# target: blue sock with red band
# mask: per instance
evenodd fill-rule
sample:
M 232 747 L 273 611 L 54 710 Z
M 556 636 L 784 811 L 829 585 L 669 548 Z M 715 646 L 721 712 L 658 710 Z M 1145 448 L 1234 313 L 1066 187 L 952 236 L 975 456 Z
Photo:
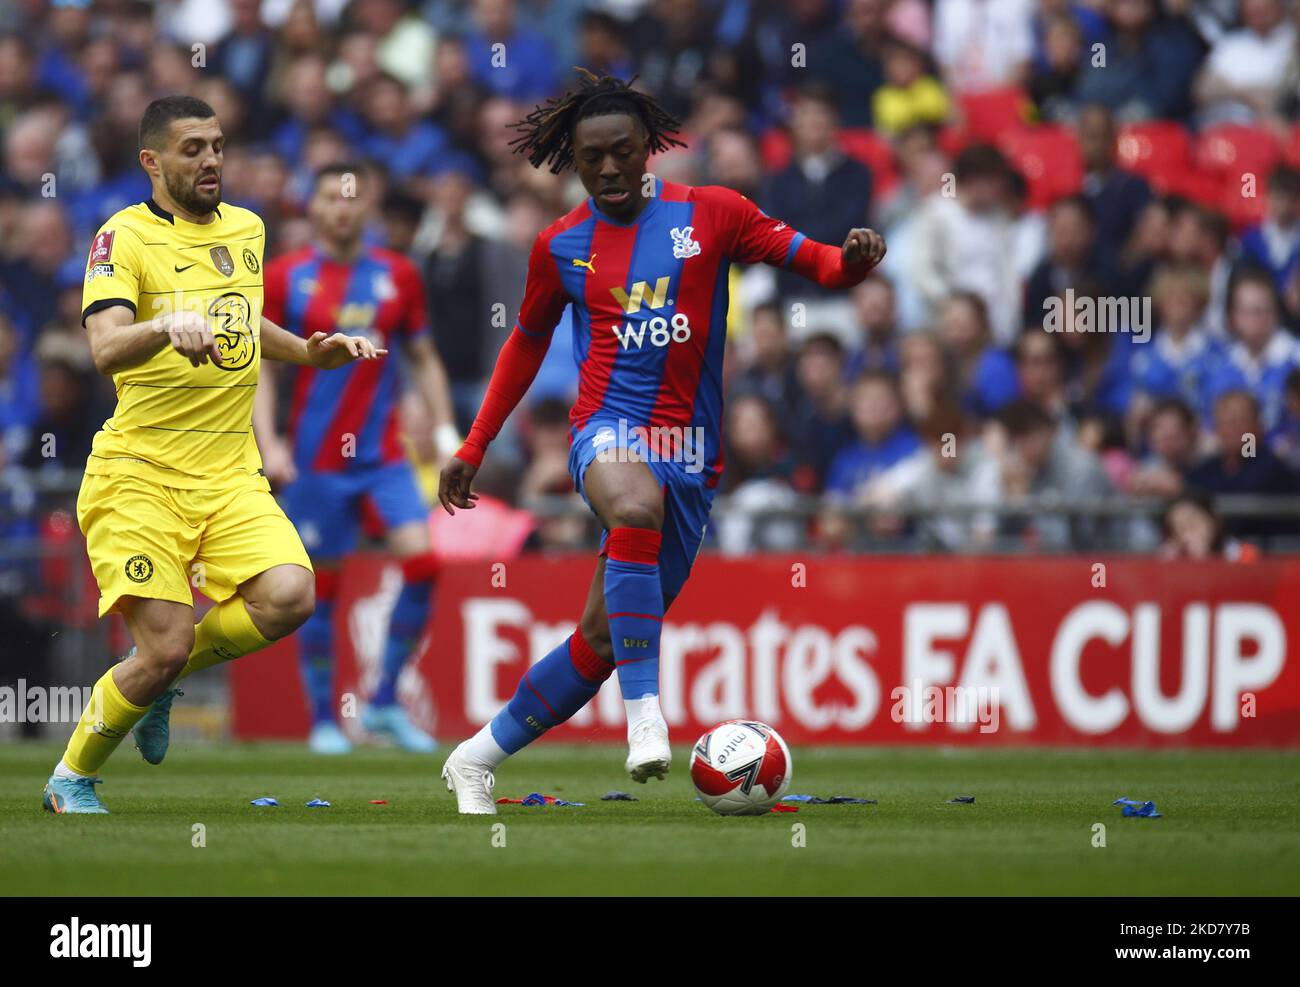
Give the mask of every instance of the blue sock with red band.
M 491 722 L 490 732 L 497 745 L 507 754 L 514 754 L 549 729 L 567 720 L 586 705 L 613 671 L 613 667 L 596 654 L 577 630 L 573 634 L 525 672 L 513 697 Z
M 333 639 L 334 598 L 338 579 L 337 572 L 332 570 L 317 570 L 316 575 L 316 605 L 314 611 L 297 632 L 301 676 L 313 725 L 335 722 Z
M 411 659 L 429 618 L 435 577 L 439 567 L 437 557 L 429 554 L 403 560 L 402 567 L 405 582 L 392 611 L 379 681 L 370 701 L 375 707 L 396 704 L 397 683 L 402 670 Z
M 659 656 L 664 604 L 658 559 L 662 537 L 659 531 L 643 528 L 619 527 L 611 530 L 605 544 L 604 592 L 614 656 L 623 700 L 635 700 L 659 694 Z

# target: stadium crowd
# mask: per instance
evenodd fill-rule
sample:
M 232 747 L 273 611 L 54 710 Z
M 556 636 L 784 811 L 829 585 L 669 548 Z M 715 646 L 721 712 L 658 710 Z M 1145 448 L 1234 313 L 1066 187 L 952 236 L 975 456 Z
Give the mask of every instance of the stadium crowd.
M 111 384 L 93 374 L 79 320 L 86 251 L 97 224 L 150 191 L 137 160 L 137 125 L 150 98 L 185 91 L 213 105 L 227 135 L 223 196 L 265 217 L 269 258 L 310 241 L 303 203 L 316 169 L 339 160 L 361 160 L 378 181 L 373 240 L 413 256 L 424 273 L 432 331 L 451 378 L 459 428 L 467 429 L 522 295 L 528 250 L 536 233 L 583 198 L 575 178 L 533 169 L 510 149 L 508 125 L 566 86 L 573 64 L 638 79 L 681 119 L 687 147 L 656 156 L 650 166 L 665 180 L 732 186 L 812 238 L 837 244 L 857 224 L 881 230 L 890 248 L 885 264 L 851 293 L 838 296 L 766 267 L 735 271 L 728 337 L 725 492 L 733 505 L 780 507 L 808 494 L 824 498 L 815 522 L 758 527 L 724 514 L 715 537 L 725 550 L 788 546 L 810 537 L 829 549 L 855 545 L 845 507 L 874 506 L 869 536 L 886 544 L 956 552 L 1009 541 L 1028 548 L 1086 548 L 1100 537 L 1100 525 L 1047 513 L 1016 518 L 945 510 L 961 503 L 1150 496 L 1171 503 L 1162 527 L 1135 524 L 1120 541 L 1177 556 L 1233 554 L 1256 536 L 1295 533 L 1296 520 L 1219 520 L 1213 495 L 1295 493 L 1300 459 L 1300 246 L 1300 9 L 1285 0 L 476 0 L 0 0 L 0 471 L 78 468 L 112 404 Z M 566 413 L 576 376 L 566 320 L 522 412 L 484 466 L 482 487 L 510 502 L 568 493 Z M 582 523 L 541 523 L 532 544 L 563 547 L 584 537 Z M 433 454 L 414 406 L 408 424 L 416 456 Z

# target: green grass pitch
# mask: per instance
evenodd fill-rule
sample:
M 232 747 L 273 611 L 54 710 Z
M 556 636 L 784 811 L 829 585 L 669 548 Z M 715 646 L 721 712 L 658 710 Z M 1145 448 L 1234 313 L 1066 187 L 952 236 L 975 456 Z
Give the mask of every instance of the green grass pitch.
M 869 806 L 801 806 L 799 813 L 728 819 L 714 815 L 694 800 L 680 747 L 669 782 L 635 786 L 622 771 L 623 752 L 616 747 L 568 746 L 543 742 L 502 767 L 495 794 L 517 798 L 535 790 L 586 803 L 585 808 L 503 806 L 495 818 L 459 818 L 438 777 L 443 754 L 423 758 L 375 748 L 339 759 L 318 759 L 291 745 L 174 748 L 164 766 L 149 767 L 124 745 L 108 766 L 100 793 L 113 816 L 52 817 L 39 809 L 41 787 L 60 749 L 52 745 L 0 745 L 0 889 L 6 895 L 691 894 L 1300 895 L 1300 752 L 989 751 L 879 748 L 794 750 L 794 793 L 853 794 L 880 800 Z M 1111 802 L 1121 796 L 1156 800 L 1162 819 L 1125 819 Z M 635 789 L 636 803 L 599 801 L 603 792 Z M 248 801 L 263 794 L 278 797 L 280 808 L 253 808 Z M 334 807 L 308 810 L 303 804 L 318 795 Z M 1105 824 L 1105 847 L 1093 847 L 1096 823 Z M 196 823 L 204 826 L 206 847 L 193 847 Z M 955 795 L 975 795 L 974 805 L 947 804 Z M 803 824 L 805 846 L 796 847 L 795 823 Z

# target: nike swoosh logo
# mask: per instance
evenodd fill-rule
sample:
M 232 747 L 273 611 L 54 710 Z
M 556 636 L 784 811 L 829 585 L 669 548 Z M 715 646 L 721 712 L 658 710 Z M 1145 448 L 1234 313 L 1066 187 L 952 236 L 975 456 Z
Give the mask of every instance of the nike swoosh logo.
M 176 273 L 180 273 L 185 271 L 191 268 L 197 264 L 197 262 L 188 265 L 182 266 L 176 265 L 174 268 Z

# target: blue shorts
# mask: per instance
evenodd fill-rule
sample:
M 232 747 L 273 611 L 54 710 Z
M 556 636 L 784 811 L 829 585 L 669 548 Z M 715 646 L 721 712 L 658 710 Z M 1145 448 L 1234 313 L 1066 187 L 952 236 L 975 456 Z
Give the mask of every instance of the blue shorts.
M 283 493 L 283 506 L 313 560 L 330 560 L 342 557 L 355 549 L 364 516 L 374 518 L 387 530 L 415 521 L 424 522 L 428 516 L 428 509 L 411 466 L 404 461 L 378 467 L 358 469 L 346 472 L 304 472 Z
M 635 436 L 624 432 L 625 444 L 636 451 L 653 473 L 664 495 L 664 516 L 659 564 L 664 596 L 669 602 L 677 596 L 686 580 L 703 542 L 715 489 L 708 486 L 705 471 L 691 472 L 686 463 L 655 459 Z M 592 419 L 572 439 L 569 458 L 569 469 L 577 491 L 591 508 L 582 483 L 586 470 L 602 453 L 606 455 L 619 446 L 619 428 L 617 420 Z M 601 539 L 602 553 L 607 535 L 606 530 Z

